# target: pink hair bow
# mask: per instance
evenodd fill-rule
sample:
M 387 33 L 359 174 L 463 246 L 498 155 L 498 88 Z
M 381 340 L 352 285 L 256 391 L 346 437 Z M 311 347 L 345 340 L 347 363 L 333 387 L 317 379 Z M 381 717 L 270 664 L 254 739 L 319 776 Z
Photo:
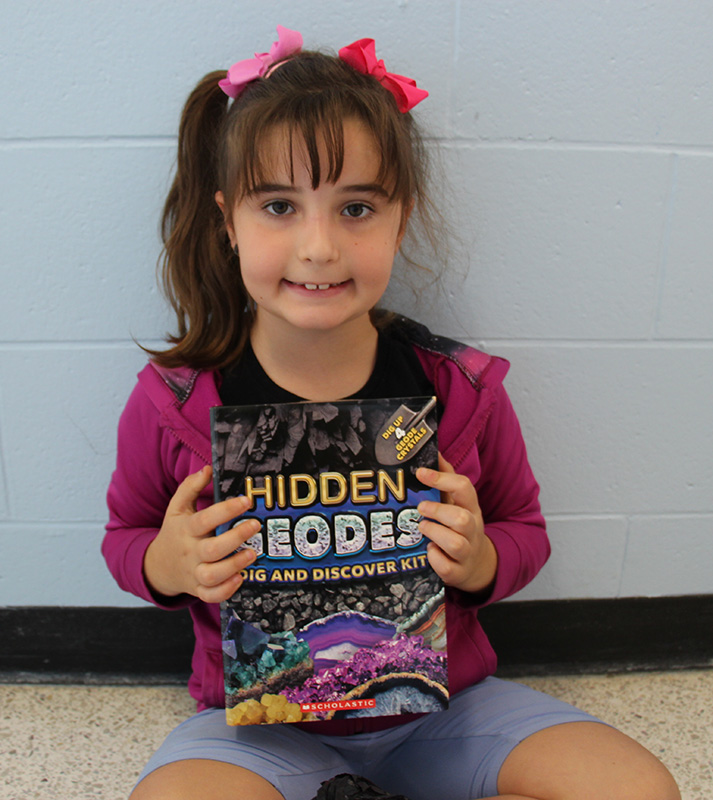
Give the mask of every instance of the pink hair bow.
M 302 35 L 298 32 L 290 30 L 278 24 L 277 29 L 278 41 L 273 43 L 269 53 L 255 54 L 254 58 L 237 62 L 229 68 L 226 78 L 218 82 L 219 86 L 229 97 L 234 98 L 238 97 L 249 83 L 260 77 L 264 76 L 275 63 L 301 50 L 303 42 Z
M 428 96 L 428 92 L 417 87 L 416 82 L 412 79 L 386 71 L 383 60 L 377 60 L 375 50 L 375 43 L 373 39 L 366 38 L 357 41 L 339 50 L 339 57 L 358 71 L 364 74 L 372 75 L 395 97 L 399 111 L 404 114 Z

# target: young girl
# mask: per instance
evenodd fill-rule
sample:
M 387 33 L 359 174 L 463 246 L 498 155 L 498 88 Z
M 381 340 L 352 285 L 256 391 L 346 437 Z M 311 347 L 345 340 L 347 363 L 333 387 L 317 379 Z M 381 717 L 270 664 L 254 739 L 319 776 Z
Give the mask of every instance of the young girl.
M 497 660 L 477 619 L 478 608 L 513 594 L 533 579 L 550 553 L 534 481 L 515 414 L 502 385 L 507 363 L 435 335 L 409 320 L 377 310 L 410 219 L 429 225 L 423 148 L 409 110 L 427 95 L 412 80 L 387 72 L 370 39 L 354 43 L 334 56 L 301 50 L 301 35 L 278 27 L 279 40 L 269 52 L 204 77 L 187 101 L 180 129 L 177 173 L 164 210 L 165 286 L 178 320 L 178 333 L 141 373 L 119 425 L 118 461 L 108 494 L 110 518 L 102 550 L 119 586 L 165 609 L 190 608 L 196 637 L 190 690 L 200 711 L 171 733 L 142 773 L 131 798 L 258 800 L 393 797 L 415 800 L 471 800 L 481 797 L 673 800 L 680 795 L 664 766 L 632 740 L 576 709 L 519 685 L 493 678 Z M 244 497 L 212 504 L 209 407 L 219 405 L 434 394 L 441 404 L 439 471 L 419 469 L 418 479 L 441 492 L 441 502 L 421 503 L 421 531 L 430 540 L 428 559 L 446 585 L 451 709 L 429 715 L 228 728 L 225 719 L 218 604 L 241 590 L 241 572 L 255 560 L 254 550 L 240 547 L 257 532 L 257 523 L 246 520 L 217 538 L 213 529 L 248 511 Z

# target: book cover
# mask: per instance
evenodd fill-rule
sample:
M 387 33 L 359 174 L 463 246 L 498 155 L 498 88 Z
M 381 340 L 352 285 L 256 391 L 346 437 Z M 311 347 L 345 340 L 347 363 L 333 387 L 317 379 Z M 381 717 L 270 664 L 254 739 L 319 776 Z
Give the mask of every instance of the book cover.
M 331 403 L 298 402 L 272 405 L 215 407 L 211 414 L 215 501 L 243 494 L 252 500 L 251 510 L 239 519 L 259 518 L 262 530 L 245 544 L 255 550 L 258 558 L 243 574 L 245 580 L 234 597 L 221 605 L 222 641 L 225 677 L 226 717 L 229 725 L 263 724 L 430 712 L 448 708 L 444 588 L 425 556 L 427 541 L 419 531 L 418 503 L 439 497 L 414 477 L 418 466 L 437 467 L 437 411 L 433 396 L 392 399 L 339 401 Z M 216 531 L 219 535 L 240 520 L 234 520 Z

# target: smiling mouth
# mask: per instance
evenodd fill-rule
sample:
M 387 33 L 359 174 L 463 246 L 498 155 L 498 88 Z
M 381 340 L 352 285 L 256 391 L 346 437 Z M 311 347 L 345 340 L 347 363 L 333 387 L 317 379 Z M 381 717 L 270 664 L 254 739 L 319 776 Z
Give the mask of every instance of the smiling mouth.
M 322 283 L 318 284 L 314 283 L 299 283 L 287 281 L 295 286 L 302 287 L 310 291 L 316 291 L 320 290 L 322 291 L 343 285 L 345 281 L 334 283 Z

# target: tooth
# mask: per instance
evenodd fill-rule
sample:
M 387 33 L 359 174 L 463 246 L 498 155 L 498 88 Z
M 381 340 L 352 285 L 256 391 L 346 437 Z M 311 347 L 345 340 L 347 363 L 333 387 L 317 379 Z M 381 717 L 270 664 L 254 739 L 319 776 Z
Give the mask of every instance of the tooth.
M 319 287 L 320 290 L 324 290 L 330 288 L 331 284 L 320 284 Z
M 311 290 L 315 290 L 318 288 L 316 284 L 304 284 L 306 289 Z

